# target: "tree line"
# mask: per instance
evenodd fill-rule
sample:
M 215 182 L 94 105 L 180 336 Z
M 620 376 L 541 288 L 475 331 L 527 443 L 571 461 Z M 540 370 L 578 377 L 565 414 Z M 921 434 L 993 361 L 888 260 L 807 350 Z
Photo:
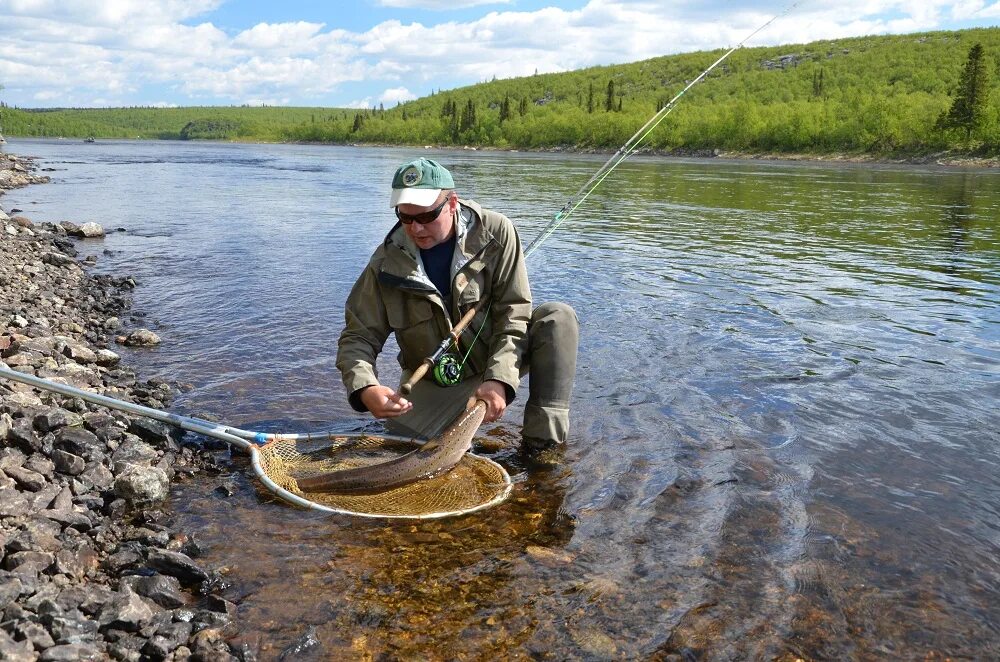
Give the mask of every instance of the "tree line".
M 740 49 L 687 94 L 669 118 L 648 138 L 647 146 L 670 154 L 711 150 L 778 153 L 868 153 L 882 155 L 914 155 L 946 150 L 980 154 L 1000 154 L 1000 27 L 970 30 L 826 40 L 804 44 Z M 193 138 L 319 142 L 346 144 L 407 144 L 532 149 L 615 149 L 724 51 L 718 50 L 661 57 L 634 63 L 498 80 L 433 94 L 390 108 L 330 109 L 218 107 L 210 108 L 67 110 L 49 112 L 5 111 L 5 131 L 17 135 L 43 135 Z

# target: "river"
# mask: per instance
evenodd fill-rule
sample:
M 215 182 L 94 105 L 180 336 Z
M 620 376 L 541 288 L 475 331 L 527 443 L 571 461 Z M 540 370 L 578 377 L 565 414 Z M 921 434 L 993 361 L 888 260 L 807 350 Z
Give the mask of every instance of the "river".
M 910 166 L 636 158 L 619 168 L 528 262 L 535 301 L 566 300 L 581 317 L 581 341 L 570 444 L 558 468 L 527 468 L 510 448 L 492 454 L 515 478 L 511 498 L 486 512 L 418 523 L 316 515 L 277 502 L 255 482 L 243 456 L 224 454 L 225 475 L 179 482 L 167 506 L 176 522 L 203 543 L 206 563 L 225 570 L 227 597 L 238 605 L 236 638 L 271 660 L 309 631 L 321 642 L 298 659 L 922 659 L 1000 658 L 1000 171 Z M 463 195 L 510 215 L 527 243 L 603 161 L 600 156 L 218 143 L 14 140 L 8 151 L 40 157 L 54 183 L 12 191 L 3 200 L 36 221 L 94 221 L 122 231 L 83 245 L 103 271 L 136 277 L 133 324 L 150 327 L 165 340 L 157 350 L 122 350 L 138 373 L 187 383 L 175 411 L 213 415 L 246 429 L 351 429 L 369 421 L 349 408 L 334 362 L 345 296 L 374 248 L 394 223 L 386 190 L 395 166 L 419 153 L 437 158 L 452 170 Z M 523 396 L 490 433 L 516 440 Z M 382 373 L 398 376 L 389 352 Z

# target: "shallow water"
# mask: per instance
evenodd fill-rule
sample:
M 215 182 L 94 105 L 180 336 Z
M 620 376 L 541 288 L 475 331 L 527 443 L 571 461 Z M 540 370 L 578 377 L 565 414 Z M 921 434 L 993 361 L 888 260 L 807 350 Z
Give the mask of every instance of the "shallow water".
M 987 659 L 1000 657 L 1000 415 L 1000 171 L 653 159 L 636 159 L 619 168 L 528 263 L 536 301 L 560 299 L 574 305 L 583 323 L 571 442 L 559 469 L 527 469 L 510 449 L 493 453 L 517 481 L 511 499 L 488 512 L 447 520 L 406 524 L 312 515 L 275 502 L 252 479 L 244 457 L 233 455 L 230 476 L 197 478 L 175 487 L 170 505 L 179 523 L 205 543 L 207 562 L 227 568 L 227 596 L 239 604 L 240 636 L 272 659 L 313 626 L 320 642 L 304 658 L 363 657 L 614 659 L 654 658 Z M 376 244 L 393 223 L 384 188 L 393 170 L 412 150 L 270 145 L 14 140 L 8 151 L 41 156 L 55 183 L 12 192 L 2 200 L 35 220 L 93 221 L 128 230 L 88 244 L 103 270 L 136 276 L 135 308 L 166 341 L 156 350 L 127 352 L 138 371 L 191 384 L 173 408 L 188 413 L 211 412 L 243 428 L 352 430 L 369 422 L 349 408 L 334 362 L 344 297 Z M 466 194 L 514 218 L 526 243 L 603 161 L 602 157 L 431 151 L 452 170 Z M 486 431 L 516 440 L 523 396 L 500 425 Z M 388 359 L 380 366 L 387 382 L 399 373 Z

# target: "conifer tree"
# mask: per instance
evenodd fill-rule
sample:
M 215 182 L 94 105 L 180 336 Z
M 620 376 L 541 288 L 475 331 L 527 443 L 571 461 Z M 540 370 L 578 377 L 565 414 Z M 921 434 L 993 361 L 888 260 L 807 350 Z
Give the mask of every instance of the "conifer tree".
M 587 110 L 588 114 L 593 113 L 594 109 L 594 100 L 593 81 L 591 81 L 589 85 L 588 95 Z
M 966 63 L 960 77 L 951 108 L 939 118 L 938 125 L 942 128 L 957 128 L 966 130 L 966 139 L 970 138 L 973 131 L 981 126 L 985 118 L 990 89 L 988 66 L 982 45 L 978 42 L 970 49 Z
M 614 108 L 614 81 L 609 79 L 605 104 L 605 111 L 608 112 L 612 111 Z

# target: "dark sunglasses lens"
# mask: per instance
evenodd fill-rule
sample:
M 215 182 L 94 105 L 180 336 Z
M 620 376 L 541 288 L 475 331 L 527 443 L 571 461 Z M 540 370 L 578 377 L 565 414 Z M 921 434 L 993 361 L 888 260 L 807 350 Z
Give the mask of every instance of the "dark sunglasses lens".
M 400 212 L 398 208 L 395 208 L 395 213 L 399 221 L 405 225 L 415 222 L 422 225 L 430 223 L 437 219 L 444 206 L 448 203 L 447 197 L 441 205 L 430 211 L 421 214 L 411 215 Z

